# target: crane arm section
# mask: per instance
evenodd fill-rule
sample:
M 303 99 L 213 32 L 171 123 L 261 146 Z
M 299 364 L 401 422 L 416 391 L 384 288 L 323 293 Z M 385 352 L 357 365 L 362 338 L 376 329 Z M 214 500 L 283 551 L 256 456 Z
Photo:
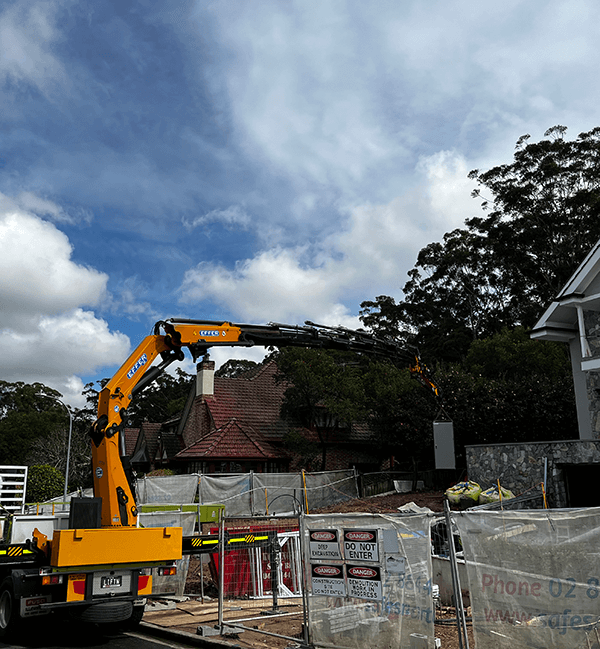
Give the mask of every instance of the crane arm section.
M 409 365 L 411 374 L 438 397 L 438 390 L 416 352 L 411 352 L 399 341 L 379 337 L 367 332 L 351 330 L 341 327 L 331 328 L 309 322 L 302 326 L 273 323 L 264 325 L 234 324 L 227 322 L 172 319 L 155 323 L 153 335 L 146 336 L 99 394 L 98 417 L 91 430 L 94 495 L 102 498 L 102 527 L 136 526 L 137 513 L 131 473 L 124 461 L 124 430 L 127 418 L 127 408 L 135 395 L 159 376 L 172 362 L 184 360 L 184 348 L 189 351 L 194 361 L 205 354 L 210 348 L 220 346 L 256 346 L 282 348 L 292 346 L 357 352 Z M 159 357 L 160 364 L 152 366 Z

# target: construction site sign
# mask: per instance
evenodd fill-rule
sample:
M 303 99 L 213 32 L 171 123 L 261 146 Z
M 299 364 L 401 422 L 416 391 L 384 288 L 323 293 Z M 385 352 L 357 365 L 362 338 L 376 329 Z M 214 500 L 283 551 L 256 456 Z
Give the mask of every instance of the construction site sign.
M 346 560 L 357 561 L 366 561 L 379 562 L 378 539 L 377 530 L 372 529 L 368 530 L 352 529 L 353 530 L 344 529 L 344 555 Z
M 375 601 L 380 601 L 383 597 L 382 590 L 381 571 L 379 567 L 360 565 L 345 564 L 348 587 L 348 593 L 349 597 Z
M 340 549 L 338 531 L 335 529 L 326 529 L 324 530 L 311 530 L 309 536 L 309 550 L 311 559 L 328 560 L 341 560 L 342 558 Z
M 346 597 L 346 589 L 342 564 L 341 565 L 311 564 L 311 585 L 312 594 L 316 595 L 336 597 Z

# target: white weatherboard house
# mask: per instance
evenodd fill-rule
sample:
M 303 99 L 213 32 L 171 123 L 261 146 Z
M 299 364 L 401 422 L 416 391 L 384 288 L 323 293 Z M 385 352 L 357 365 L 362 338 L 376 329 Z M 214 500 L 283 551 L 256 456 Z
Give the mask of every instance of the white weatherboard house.
M 569 342 L 576 399 L 580 440 L 600 439 L 600 247 L 599 240 L 531 331 L 532 339 Z

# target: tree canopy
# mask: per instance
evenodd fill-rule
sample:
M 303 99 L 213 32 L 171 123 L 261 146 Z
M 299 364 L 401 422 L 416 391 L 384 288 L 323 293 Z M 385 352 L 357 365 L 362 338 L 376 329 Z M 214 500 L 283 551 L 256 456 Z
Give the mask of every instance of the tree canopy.
M 175 376 L 164 372 L 154 381 L 134 397 L 129 406 L 127 414 L 127 427 L 139 427 L 144 421 L 157 422 L 163 422 L 183 410 L 191 388 L 192 376 L 179 368 L 175 368 Z M 87 411 L 92 419 L 96 418 L 99 391 L 105 386 L 109 379 L 103 379 L 98 382 L 100 389 L 96 388 L 94 383 L 89 383 L 85 386 L 83 394 L 87 397 Z
M 64 406 L 56 401 L 62 397 L 60 393 L 40 383 L 28 384 L 21 382 L 12 383 L 0 380 L 0 464 L 25 464 L 27 457 L 38 438 L 49 438 L 61 429 L 68 428 L 69 418 Z
M 523 326 L 529 329 L 566 282 L 600 236 L 600 127 L 584 133 L 573 140 L 565 139 L 566 127 L 556 126 L 545 132 L 545 139 L 531 143 L 529 134 L 519 138 L 512 163 L 498 166 L 484 172 L 475 169 L 469 175 L 479 185 L 472 195 L 481 201 L 482 215 L 467 219 L 464 227 L 447 233 L 441 242 L 434 242 L 422 249 L 403 289 L 404 299 L 398 303 L 387 295 L 362 303 L 361 319 L 366 326 L 378 332 L 401 336 L 418 344 L 426 356 L 453 361 L 464 358 L 472 341 L 497 333 L 505 327 Z
M 243 359 L 228 359 L 215 373 L 215 377 L 226 378 L 236 378 L 253 371 L 257 370 L 261 365 L 255 361 Z

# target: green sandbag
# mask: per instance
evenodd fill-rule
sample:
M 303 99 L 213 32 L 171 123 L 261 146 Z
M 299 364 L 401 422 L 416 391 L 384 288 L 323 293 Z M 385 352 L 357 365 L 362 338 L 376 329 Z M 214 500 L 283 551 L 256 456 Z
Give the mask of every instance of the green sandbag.
M 468 481 L 464 482 L 460 482 L 446 490 L 445 494 L 450 503 L 457 505 L 472 505 L 478 502 L 479 495 L 482 491 L 480 485 L 472 481 Z
M 498 502 L 500 499 L 500 492 L 503 500 L 513 498 L 514 498 L 514 494 L 509 490 L 502 487 L 498 488 L 498 485 L 494 485 L 486 490 L 481 492 L 479 496 L 479 504 L 486 504 L 494 502 Z

